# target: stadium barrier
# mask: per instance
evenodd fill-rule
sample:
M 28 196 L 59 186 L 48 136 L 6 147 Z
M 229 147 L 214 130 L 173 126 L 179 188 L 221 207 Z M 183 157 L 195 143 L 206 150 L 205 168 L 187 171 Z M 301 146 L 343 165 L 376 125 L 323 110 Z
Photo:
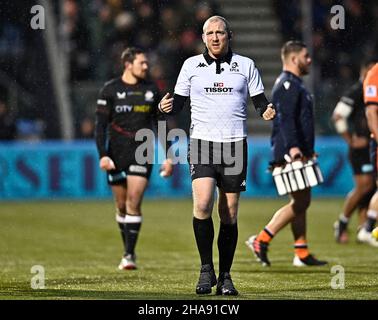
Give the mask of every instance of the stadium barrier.
M 45 199 L 102 199 L 110 197 L 111 193 L 107 184 L 105 174 L 99 169 L 97 151 L 93 141 L 76 141 L 72 142 L 24 142 L 0 143 L 0 200 Z M 319 154 L 319 163 L 324 176 L 324 183 L 312 189 L 314 196 L 322 197 L 345 196 L 353 186 L 352 174 L 347 157 L 347 148 L 344 142 L 338 137 L 318 137 L 316 150 Z M 249 148 L 248 152 L 249 164 L 247 176 L 247 191 L 243 193 L 243 197 L 276 197 L 277 193 L 271 175 L 267 170 L 270 154 L 269 140 L 265 138 L 249 138 Z M 146 197 L 174 198 L 191 196 L 191 184 L 188 164 L 180 164 L 175 166 L 173 178 L 165 179 L 159 176 L 159 164 L 154 166 Z M 180 145 L 180 152 L 186 152 L 186 145 Z

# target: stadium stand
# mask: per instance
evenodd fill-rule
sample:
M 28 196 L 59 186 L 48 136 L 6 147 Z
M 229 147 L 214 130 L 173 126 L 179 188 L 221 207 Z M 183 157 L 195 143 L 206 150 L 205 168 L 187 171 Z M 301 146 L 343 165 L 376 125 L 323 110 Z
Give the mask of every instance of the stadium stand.
M 305 23 L 299 1 L 230 0 L 208 1 L 195 0 L 161 1 L 139 0 L 63 0 L 54 2 L 54 10 L 62 52 L 66 55 L 69 64 L 67 68 L 75 131 L 79 138 L 81 122 L 93 113 L 93 106 L 98 89 L 104 81 L 120 72 L 115 66 L 122 48 L 128 45 L 140 46 L 149 52 L 151 63 L 151 75 L 162 91 L 171 91 L 176 76 L 183 61 L 188 57 L 203 50 L 200 26 L 204 20 L 215 13 L 225 15 L 230 22 L 235 34 L 233 46 L 235 50 L 251 57 L 256 61 L 269 92 L 275 77 L 280 72 L 279 47 L 286 40 L 294 38 L 302 39 L 302 28 Z M 378 3 L 373 0 L 312 0 L 314 69 L 314 93 L 316 100 L 318 134 L 334 134 L 329 120 L 331 112 L 339 96 L 358 76 L 358 66 L 363 58 L 378 55 L 378 41 L 375 36 L 378 28 Z M 0 5 L 0 98 L 6 101 L 13 117 L 22 120 L 41 121 L 45 123 L 41 138 L 60 138 L 57 128 L 59 118 L 51 78 L 43 36 L 43 32 L 32 30 L 29 25 L 31 16 L 30 9 L 37 1 L 3 0 Z M 347 29 L 343 30 L 330 29 L 331 7 L 337 4 L 345 8 Z M 256 133 L 267 134 L 270 129 L 251 111 L 250 128 Z M 184 121 L 180 126 L 188 127 Z M 46 99 L 37 99 L 42 96 Z

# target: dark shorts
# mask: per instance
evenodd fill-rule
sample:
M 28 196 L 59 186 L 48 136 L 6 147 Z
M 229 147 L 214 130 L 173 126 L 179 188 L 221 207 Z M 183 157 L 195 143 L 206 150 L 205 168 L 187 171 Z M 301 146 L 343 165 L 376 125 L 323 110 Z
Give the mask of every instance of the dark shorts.
M 121 149 L 117 145 L 117 148 L 113 147 L 109 147 L 109 156 L 114 162 L 116 166 L 116 170 L 109 171 L 107 174 L 107 180 L 109 185 L 114 185 L 125 184 L 127 176 L 139 176 L 144 177 L 149 180 L 152 170 L 153 165 L 149 163 L 144 164 L 140 164 L 136 161 L 135 156 L 135 152 L 138 145 L 129 145 Z
M 355 175 L 366 174 L 370 174 L 374 173 L 374 166 L 370 160 L 370 156 L 369 147 L 365 147 L 367 148 L 361 148 L 357 149 L 351 148 L 349 150 L 349 160 L 351 164 L 354 176 Z
M 223 191 L 229 193 L 238 193 L 246 190 L 246 183 L 247 161 L 248 157 L 247 150 L 247 144 L 246 139 L 240 141 L 227 143 L 219 143 L 206 141 L 202 140 L 192 139 L 190 141 L 188 153 L 188 160 L 190 167 L 190 172 L 192 181 L 198 178 L 209 177 L 216 179 L 216 185 Z

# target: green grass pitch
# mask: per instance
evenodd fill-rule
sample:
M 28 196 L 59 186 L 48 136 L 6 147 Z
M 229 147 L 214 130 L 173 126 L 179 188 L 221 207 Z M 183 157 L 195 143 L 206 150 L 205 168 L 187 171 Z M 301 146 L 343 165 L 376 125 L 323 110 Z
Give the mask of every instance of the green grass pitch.
M 122 252 L 120 237 L 114 218 L 114 208 L 112 201 L 84 202 L 4 202 L 0 204 L 0 299 L 203 299 L 223 299 L 213 294 L 203 297 L 197 296 L 194 292 L 199 270 L 199 261 L 192 229 L 191 200 L 146 200 L 143 206 L 144 220 L 137 248 L 139 270 L 120 272 L 117 268 Z M 291 229 L 286 227 L 273 241 L 269 253 L 272 267 L 264 268 L 258 264 L 244 242 L 248 236 L 259 231 L 271 217 L 274 211 L 283 204 L 283 200 L 268 199 L 264 200 L 242 199 L 239 214 L 239 240 L 232 271 L 234 282 L 240 294 L 236 299 L 378 299 L 378 279 L 377 275 L 378 249 L 355 243 L 356 217 L 352 220 L 349 245 L 339 245 L 334 242 L 332 226 L 342 206 L 342 199 L 330 199 L 314 200 L 308 214 L 308 238 L 311 251 L 321 259 L 328 259 L 328 267 L 306 268 L 296 268 L 291 265 L 293 256 Z M 45 289 L 31 289 L 31 278 L 36 275 L 30 272 L 33 265 L 42 265 L 45 270 Z M 331 278 L 336 275 L 330 271 L 333 265 L 341 265 L 345 271 L 345 289 L 331 289 Z M 216 270 L 218 258 L 215 238 L 214 247 Z M 218 218 L 214 213 L 216 233 L 219 225 Z

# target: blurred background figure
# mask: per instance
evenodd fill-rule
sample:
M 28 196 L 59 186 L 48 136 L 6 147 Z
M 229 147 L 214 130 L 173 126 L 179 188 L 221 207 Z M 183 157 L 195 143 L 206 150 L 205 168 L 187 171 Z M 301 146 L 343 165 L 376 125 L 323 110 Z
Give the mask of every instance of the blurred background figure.
M 348 193 L 343 207 L 343 211 L 334 225 L 335 236 L 335 240 L 340 243 L 347 243 L 349 239 L 348 232 L 348 228 L 349 220 L 354 212 L 358 207 L 359 217 L 359 223 L 358 230 L 362 227 L 367 217 L 367 213 L 370 200 L 374 194 L 376 189 L 374 178 L 375 174 L 374 166 L 371 161 L 369 149 L 370 133 L 365 113 L 365 104 L 363 98 L 363 81 L 370 68 L 375 64 L 375 60 L 369 60 L 361 63 L 360 77 L 358 81 L 343 95 L 334 110 L 332 118 L 334 122 L 336 130 L 343 138 L 348 145 L 349 153 L 349 160 L 352 168 L 355 187 Z
M 10 113 L 5 101 L 1 100 L 0 101 L 0 140 L 12 140 L 16 138 L 16 127 L 14 119 Z
M 77 138 L 80 139 L 93 139 L 94 137 L 94 131 L 95 125 L 94 120 L 90 117 L 86 117 L 81 121 L 79 131 L 77 135 Z

